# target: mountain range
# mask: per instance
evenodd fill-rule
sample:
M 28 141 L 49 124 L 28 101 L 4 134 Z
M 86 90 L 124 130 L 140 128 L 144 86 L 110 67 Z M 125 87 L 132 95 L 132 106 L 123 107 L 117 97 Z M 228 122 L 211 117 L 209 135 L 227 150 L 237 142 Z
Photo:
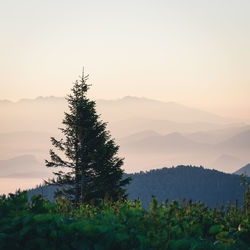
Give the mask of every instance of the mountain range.
M 101 118 L 106 122 L 112 136 L 120 147 L 119 155 L 125 158 L 124 168 L 127 173 L 131 173 L 175 165 L 201 165 L 210 169 L 214 168 L 226 172 L 233 172 L 245 165 L 249 162 L 250 138 L 250 122 L 223 117 L 179 104 L 172 102 L 164 102 L 143 98 L 131 97 L 127 96 L 121 99 L 113 100 L 97 100 L 97 111 Z M 0 128 L 0 160 L 7 160 L 12 158 L 30 155 L 36 159 L 44 172 L 49 173 L 44 164 L 44 159 L 48 159 L 51 146 L 50 136 L 61 137 L 58 127 L 62 127 L 62 119 L 67 108 L 67 104 L 64 98 L 56 97 L 39 97 L 35 99 L 23 99 L 17 102 L 13 102 L 6 100 L 0 101 L 0 115 L 1 119 Z M 2 163 L 0 167 L 0 176 L 7 175 L 13 175 L 12 171 L 6 172 Z M 12 166 L 20 176 L 25 176 L 20 173 L 20 163 Z M 29 167 L 29 159 L 25 158 Z
M 171 164 L 172 165 L 177 165 L 185 163 L 205 166 L 205 167 L 217 169 L 221 171 L 227 172 L 231 171 L 232 172 L 238 169 L 249 161 L 249 154 L 250 146 L 248 143 L 250 140 L 250 130 L 234 135 L 219 143 L 203 142 L 191 138 L 191 136 L 178 133 L 171 133 L 166 135 L 162 135 L 153 131 L 146 131 L 125 137 L 118 140 L 122 154 L 128 156 L 128 160 L 133 159 L 137 155 L 137 161 L 133 160 L 137 166 L 143 166 L 147 169 L 151 169 L 150 164 L 152 165 L 158 161 L 162 166 Z M 132 161 L 128 164 L 131 165 Z M 212 134 L 211 130 L 209 133 Z
M 103 120 L 111 123 L 116 122 L 121 122 L 133 119 L 142 120 L 145 125 L 145 119 L 150 121 L 156 125 L 165 121 L 169 127 L 177 126 L 176 131 L 181 132 L 180 128 L 195 126 L 196 131 L 200 128 L 206 129 L 213 128 L 213 129 L 226 127 L 230 124 L 243 124 L 244 121 L 236 119 L 226 118 L 207 112 L 192 108 L 173 102 L 163 102 L 145 98 L 129 97 L 125 97 L 117 100 L 97 100 L 97 110 Z M 29 131 L 55 131 L 56 129 L 61 123 L 64 113 L 67 109 L 67 104 L 65 98 L 55 97 L 39 97 L 35 99 L 23 99 L 17 102 L 11 102 L 7 100 L 0 101 L 0 113 L 2 118 L 2 122 L 0 125 L 0 132 Z
M 239 120 L 222 117 L 214 114 L 197 109 L 188 107 L 174 102 L 166 102 L 158 101 L 146 98 L 141 98 L 129 96 L 124 97 L 124 98 L 116 100 L 97 100 L 97 107 L 99 112 L 104 115 L 105 118 L 110 121 L 117 120 L 124 120 L 137 117 L 142 118 L 148 118 L 154 120 L 160 119 L 161 120 L 168 120 L 173 122 L 188 123 L 200 122 L 209 123 L 228 123 L 239 122 Z

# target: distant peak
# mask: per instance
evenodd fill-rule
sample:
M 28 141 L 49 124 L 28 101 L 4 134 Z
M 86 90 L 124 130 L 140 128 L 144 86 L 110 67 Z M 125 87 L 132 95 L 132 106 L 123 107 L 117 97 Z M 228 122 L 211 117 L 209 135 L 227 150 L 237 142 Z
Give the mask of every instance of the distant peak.
M 98 99 L 97 102 L 102 102 L 106 103 L 111 102 L 109 103 L 118 102 L 161 102 L 156 100 L 155 100 L 144 97 L 129 96 L 125 96 L 117 99 Z
M 14 103 L 12 101 L 5 99 L 1 100 L 0 99 L 0 103 L 5 104 L 9 104 Z
M 144 97 L 129 96 L 126 96 L 122 98 L 119 100 L 124 101 L 150 101 L 153 102 L 151 101 L 155 102 L 155 100 Z
M 29 154 L 25 155 L 21 155 L 6 159 L 2 160 L 0 160 L 0 162 L 2 161 L 7 162 L 7 161 L 11 162 L 16 161 L 14 162 L 23 161 L 21 162 L 25 161 L 34 162 L 38 162 L 36 157 L 34 155 L 30 155 Z
M 35 99 L 38 100 L 50 99 L 54 99 L 57 97 L 53 96 L 39 96 Z
M 249 177 L 250 177 L 250 163 L 248 164 L 234 172 L 234 174 L 239 174 L 237 175 L 245 174 Z
M 143 100 L 147 98 L 141 97 L 130 96 L 126 96 L 120 99 L 123 100 L 139 100 L 143 99 Z
M 184 137 L 181 133 L 175 132 L 171 133 L 168 134 L 164 136 L 166 137 Z
M 24 98 L 19 100 L 18 102 L 21 103 L 29 102 L 38 101 L 46 101 L 53 100 L 51 101 L 58 100 L 63 100 L 66 98 L 62 97 L 48 96 L 39 96 L 35 98 Z

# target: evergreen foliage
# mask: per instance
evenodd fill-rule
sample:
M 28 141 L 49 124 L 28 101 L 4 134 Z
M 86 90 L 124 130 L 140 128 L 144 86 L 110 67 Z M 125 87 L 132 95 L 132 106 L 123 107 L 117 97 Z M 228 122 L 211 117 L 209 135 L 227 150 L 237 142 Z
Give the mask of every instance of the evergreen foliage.
M 27 193 L 18 193 L 0 197 L 0 249 L 106 249 L 168 249 L 173 250 L 180 249 L 209 250 L 213 249 L 218 250 L 250 249 L 250 231 L 249 212 L 238 208 L 236 204 L 211 210 L 205 204 L 200 202 L 194 203 L 183 200 L 181 204 L 176 201 L 170 203 L 166 200 L 163 205 L 159 205 L 155 197 L 151 202 L 149 211 L 142 208 L 140 201 L 122 201 L 112 202 L 107 200 L 102 202 L 97 206 L 89 204 L 81 204 L 77 209 L 68 199 L 60 199 L 56 202 L 45 201 L 38 195 L 32 197 L 30 205 L 27 201 Z
M 240 207 L 244 201 L 244 191 L 247 186 L 241 186 L 242 181 L 240 176 L 233 174 L 224 173 L 216 170 L 206 169 L 202 167 L 188 166 L 177 166 L 177 167 L 157 169 L 149 171 L 132 174 L 124 174 L 124 177 L 129 177 L 133 179 L 130 184 L 126 186 L 128 195 L 128 199 L 133 200 L 139 197 L 143 204 L 143 207 L 148 209 L 152 195 L 155 195 L 157 199 L 160 203 L 164 201 L 166 197 L 170 200 L 168 201 L 177 200 L 181 201 L 184 197 L 187 199 L 192 199 L 194 202 L 199 200 L 207 204 L 210 208 L 214 208 L 216 204 L 220 206 L 222 205 L 226 206 L 230 203 L 234 203 L 236 199 Z M 46 199 L 53 200 L 53 195 L 57 186 L 50 186 L 44 185 L 27 191 L 29 199 L 36 194 L 41 194 Z M 250 183 L 250 177 L 245 177 L 246 181 Z
M 121 167 L 123 164 L 123 159 L 119 158 L 117 154 L 119 148 L 111 138 L 110 134 L 106 129 L 106 123 L 100 120 L 98 115 L 95 109 L 96 103 L 88 99 L 86 95 L 90 85 L 87 84 L 88 76 L 84 76 L 84 71 L 82 77 L 74 82 L 71 93 L 67 97 L 69 112 L 65 112 L 65 117 L 63 121 L 64 128 L 59 128 L 65 137 L 59 140 L 51 138 L 52 145 L 59 151 L 61 151 L 61 155 L 50 149 L 50 161 L 46 160 L 46 166 L 59 169 L 54 173 L 55 177 L 46 181 L 46 184 L 55 185 L 62 187 L 56 193 L 57 197 L 61 195 L 66 197 L 78 204 L 81 202 L 89 202 L 91 199 L 97 201 L 103 199 L 106 195 L 111 196 L 113 200 L 117 200 L 119 196 L 125 197 L 125 189 L 122 187 L 130 182 L 130 178 L 123 178 L 123 171 Z

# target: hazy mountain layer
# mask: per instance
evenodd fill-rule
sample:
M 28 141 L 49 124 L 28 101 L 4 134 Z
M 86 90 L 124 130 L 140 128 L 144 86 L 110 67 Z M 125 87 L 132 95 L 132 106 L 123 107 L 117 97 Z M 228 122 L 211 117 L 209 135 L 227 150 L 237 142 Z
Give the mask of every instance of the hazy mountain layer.
M 215 168 L 227 172 L 232 172 L 249 162 L 249 125 L 244 125 L 241 121 L 223 118 L 212 114 L 180 105 L 176 103 L 165 103 L 144 98 L 126 97 L 118 100 L 97 100 L 97 109 L 103 120 L 107 122 L 112 135 L 120 146 L 119 154 L 126 159 L 124 167 L 126 172 L 134 172 L 167 166 L 184 164 L 201 165 L 210 168 Z M 61 137 L 58 127 L 61 127 L 64 113 L 67 109 L 67 104 L 64 98 L 48 97 L 40 97 L 34 100 L 24 99 L 16 103 L 6 101 L 0 101 L 0 159 L 7 159 L 22 155 L 33 155 L 45 169 L 44 160 L 48 158 L 48 152 L 51 147 L 50 136 Z M 16 170 L 15 175 L 23 175 L 20 171 L 20 164 L 11 167 Z M 14 175 L 11 171 L 5 175 Z
M 6 160 L 0 160 L 0 178 L 30 178 L 39 177 L 39 178 L 43 177 L 48 176 L 49 171 L 32 155 L 22 155 L 17 157 Z
M 250 141 L 250 136 L 248 131 L 236 135 L 218 144 L 200 143 L 194 140 L 192 140 L 190 136 L 185 136 L 179 133 L 174 133 L 163 135 L 145 131 L 144 133 L 136 134 L 135 135 L 119 139 L 121 155 L 126 155 L 125 162 L 126 163 L 128 172 L 135 172 L 143 169 L 146 170 L 154 168 L 158 168 L 161 166 L 187 164 L 196 165 L 202 165 L 208 168 L 213 168 L 225 172 L 233 172 L 249 161 L 249 155 L 250 147 L 247 142 Z M 239 143 L 233 143 L 237 141 Z
M 216 144 L 221 143 L 235 135 L 237 135 L 243 132 L 250 130 L 250 126 L 248 125 L 244 126 L 236 126 L 230 127 L 232 126 L 226 127 L 222 128 L 224 129 L 215 130 L 210 128 L 210 130 L 204 131 L 200 131 L 192 133 L 185 133 L 186 136 L 191 139 L 197 142 L 201 143 Z
M 143 119 L 165 121 L 170 121 L 176 123 L 200 123 L 201 127 L 206 126 L 208 130 L 210 123 L 215 129 L 215 124 L 219 124 L 217 126 L 241 121 L 232 119 L 225 118 L 206 112 L 181 105 L 173 102 L 167 103 L 144 98 L 126 97 L 122 99 L 110 101 L 97 100 L 97 110 L 100 115 L 101 113 L 101 118 L 108 122 L 121 121 L 138 118 Z M 2 121 L 0 125 L 0 132 L 26 131 L 55 131 L 61 123 L 64 113 L 67 109 L 67 104 L 65 98 L 47 97 L 39 97 L 36 99 L 24 99 L 15 103 L 7 101 L 0 101 L 0 113 Z M 176 133 L 179 129 L 172 131 Z M 197 129 L 198 131 L 198 125 L 195 125 Z
M 247 165 L 234 172 L 234 174 L 241 175 L 242 174 L 246 174 L 249 178 L 250 176 L 250 164 L 247 164 Z
M 110 121 L 117 120 L 124 120 L 136 117 L 154 119 L 158 119 L 184 123 L 200 122 L 215 123 L 225 123 L 236 122 L 237 120 L 225 118 L 211 113 L 202 111 L 197 109 L 187 107 L 183 105 L 173 102 L 163 102 L 149 99 L 145 98 L 140 98 L 127 96 L 122 99 L 110 101 L 104 100 L 97 100 L 97 104 L 98 110 L 106 119 Z

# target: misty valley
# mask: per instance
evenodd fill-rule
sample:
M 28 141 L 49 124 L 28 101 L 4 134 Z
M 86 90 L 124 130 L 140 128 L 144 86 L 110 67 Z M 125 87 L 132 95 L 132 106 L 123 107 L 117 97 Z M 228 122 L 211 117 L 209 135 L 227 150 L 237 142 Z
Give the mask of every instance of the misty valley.
M 177 0 L 125 0 L 88 0 L 58 1 L 11 0 L 0 2 L 0 28 L 1 32 L 0 61 L 0 250 L 250 250 L 250 36 L 250 0 Z
M 63 184 L 75 170 L 68 175 L 59 170 L 56 183 L 51 169 L 45 167 L 44 160 L 49 158 L 48 152 L 51 145 L 50 136 L 60 137 L 59 129 L 65 111 L 72 112 L 67 106 L 64 98 L 48 97 L 39 97 L 35 99 L 23 99 L 18 102 L 0 101 L 0 112 L 2 120 L 0 124 L 0 215 L 0 249 L 249 249 L 249 231 L 250 193 L 249 189 L 250 163 L 249 155 L 250 147 L 250 121 L 222 117 L 175 103 L 166 103 L 149 99 L 128 96 L 118 100 L 97 100 L 97 113 L 102 115 L 94 118 L 105 121 L 111 136 L 119 146 L 118 157 L 124 157 L 123 174 L 120 182 L 126 188 L 113 191 L 108 171 L 100 176 L 100 183 L 93 186 L 91 182 L 95 183 L 95 177 L 86 172 L 82 183 L 89 181 L 90 192 L 79 189 L 78 202 L 71 198 L 76 184 Z M 55 155 L 54 151 L 50 151 L 51 161 L 46 161 L 46 166 L 72 166 L 59 155 Z M 52 143 L 61 150 L 70 145 L 66 152 L 71 152 L 73 145 L 69 139 L 73 130 L 64 131 L 67 144 L 53 138 Z M 71 116 L 67 114 L 63 124 L 71 125 Z M 111 151 L 118 151 L 110 138 Z M 110 185 L 110 194 L 101 192 Z M 121 163 L 119 158 L 114 158 L 119 167 Z M 102 154 L 110 154 L 105 149 Z M 98 185 L 102 188 L 94 192 Z M 44 183 L 49 177 L 50 183 Z M 103 126 L 97 122 L 95 126 Z
M 181 165 L 195 165 L 228 173 L 232 173 L 249 163 L 250 135 L 250 128 L 249 121 L 220 117 L 216 115 L 187 107 L 176 103 L 166 103 L 144 98 L 127 97 L 117 100 L 97 100 L 97 112 L 102 120 L 108 123 L 107 127 L 115 141 L 120 146 L 119 155 L 125 158 L 124 170 L 128 173 L 132 173 L 159 168 Z M 0 167 L 4 164 L 10 166 L 1 171 L 1 177 L 19 176 L 20 169 L 30 177 L 37 176 L 35 172 L 44 172 L 43 177 L 49 174 L 44 165 L 44 161 L 48 156 L 51 136 L 60 136 L 58 128 L 62 126 L 61 123 L 64 113 L 67 109 L 67 104 L 65 98 L 47 97 L 40 97 L 36 99 L 25 99 L 15 103 L 8 101 L 0 101 L 1 122 L 0 127 Z M 15 162 L 15 157 L 20 157 Z M 32 163 L 36 167 L 32 169 Z

